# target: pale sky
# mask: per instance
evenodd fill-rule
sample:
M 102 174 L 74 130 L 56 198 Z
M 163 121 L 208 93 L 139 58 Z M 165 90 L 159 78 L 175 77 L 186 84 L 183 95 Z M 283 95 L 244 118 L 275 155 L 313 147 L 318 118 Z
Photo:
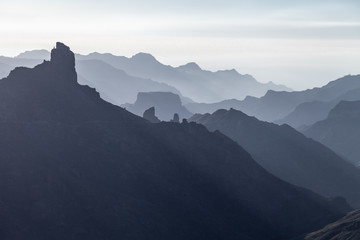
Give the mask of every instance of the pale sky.
M 139 52 L 149 52 L 163 63 L 176 66 L 190 62 L 196 62 L 204 69 L 214 70 L 234 68 L 244 74 L 250 74 L 262 82 L 272 81 L 296 89 L 303 89 L 321 85 L 347 74 L 360 74 L 360 0 L 303 0 L 299 1 L 281 0 L 224 0 L 220 1 L 210 0 L 205 1 L 187 0 L 135 0 L 129 1 L 117 0 L 64 0 L 60 1 L 42 0 L 0 0 L 0 55 L 14 56 L 26 50 L 39 49 L 51 49 L 58 40 L 70 46 L 74 52 L 85 54 L 92 52 L 106 52 L 129 57 Z

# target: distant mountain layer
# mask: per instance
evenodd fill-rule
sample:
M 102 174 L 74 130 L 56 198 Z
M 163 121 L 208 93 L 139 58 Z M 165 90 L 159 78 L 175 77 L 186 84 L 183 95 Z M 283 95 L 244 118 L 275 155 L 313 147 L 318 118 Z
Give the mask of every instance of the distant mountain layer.
M 175 93 L 181 96 L 184 102 L 192 102 L 185 98 L 184 98 L 178 90 L 171 86 L 148 79 L 130 76 L 123 71 L 112 66 L 100 60 L 87 60 L 83 61 L 76 61 L 76 69 L 78 72 L 79 76 L 78 80 L 80 84 L 87 85 L 96 88 L 103 99 L 116 105 L 120 105 L 129 102 L 135 102 L 138 92 L 157 91 L 167 91 Z M 48 60 L 50 57 L 50 53 L 45 50 L 35 50 L 22 53 L 14 58 L 0 57 L 0 78 L 6 77 L 13 68 L 22 66 L 27 67 L 33 67 L 40 63 L 44 60 Z
M 349 75 L 331 82 L 320 88 L 315 88 L 303 91 L 285 92 L 269 91 L 262 97 L 258 98 L 252 97 L 248 97 L 242 101 L 236 100 L 228 100 L 212 104 L 204 104 L 190 103 L 185 106 L 192 112 L 197 113 L 211 113 L 218 109 L 228 109 L 233 108 L 244 112 L 249 115 L 254 116 L 261 120 L 270 121 L 275 121 L 281 119 L 281 123 L 288 123 L 286 117 L 299 107 L 298 111 L 303 110 L 305 106 L 299 106 L 300 105 L 309 102 L 314 102 L 314 104 L 306 114 L 312 114 L 312 109 L 317 109 L 316 107 L 318 102 L 327 102 L 339 101 L 343 98 L 347 99 L 348 98 L 353 99 L 357 97 L 357 95 L 351 93 L 357 89 L 360 89 L 360 75 L 352 76 Z M 315 114 L 317 116 L 302 116 L 305 123 L 307 123 L 314 121 L 310 119 L 322 118 L 326 114 L 326 110 Z M 294 123 L 294 125 L 299 126 L 305 124 L 300 121 Z M 294 118 L 289 116 L 289 123 L 291 123 Z M 297 116 L 301 115 L 293 113 Z
M 195 115 L 188 121 L 193 121 L 205 125 L 209 130 L 213 131 L 218 130 L 235 141 L 251 154 L 254 159 L 262 166 L 271 173 L 290 183 L 310 189 L 325 196 L 331 197 L 340 196 L 344 197 L 356 208 L 360 207 L 360 170 L 344 160 L 329 149 L 321 144 L 306 137 L 287 125 L 280 126 L 272 123 L 262 122 L 239 111 L 233 109 L 229 110 L 219 110 L 212 114 L 199 115 Z
M 171 85 L 178 89 L 184 95 L 189 97 L 195 101 L 200 102 L 212 102 L 224 100 L 230 98 L 242 99 L 249 95 L 254 96 L 263 96 L 269 89 L 276 90 L 290 90 L 289 88 L 271 83 L 264 84 L 257 82 L 251 75 L 241 75 L 235 70 L 229 70 L 213 72 L 203 70 L 195 63 L 191 63 L 175 68 L 168 65 L 164 65 L 149 54 L 140 53 L 130 58 L 106 54 L 93 53 L 85 56 L 81 55 L 77 55 L 77 59 L 97 59 L 106 62 L 119 69 L 121 69 L 131 75 L 148 79 L 149 78 L 155 81 Z
M 183 106 L 181 100 L 179 96 L 173 93 L 169 92 L 147 92 L 149 93 L 140 92 L 137 97 L 137 101 L 133 104 L 129 104 L 123 105 L 127 110 L 141 117 L 145 110 L 149 109 L 151 107 L 155 107 L 156 111 L 156 115 L 160 120 L 167 121 L 173 119 L 174 114 L 177 113 L 181 119 L 185 118 L 189 118 L 192 114 Z
M 95 88 L 101 95 L 103 94 L 107 96 L 111 99 L 110 102 L 114 104 L 119 105 L 129 102 L 135 102 L 137 94 L 140 92 L 157 91 L 161 91 L 172 92 L 180 94 L 178 90 L 168 85 L 147 79 L 130 76 L 126 73 L 100 60 L 78 60 L 76 63 L 76 69 L 79 75 L 85 79 L 85 82 L 79 82 Z
M 14 69 L 8 77 L 0 81 L 0 204 L 1 239 L 95 239 L 137 239 L 181 240 L 186 239 L 242 239 L 253 240 L 286 239 L 318 229 L 342 216 L 347 209 L 335 202 L 331 202 L 309 191 L 284 182 L 273 176 L 258 165 L 245 150 L 220 133 L 211 133 L 204 127 L 195 123 L 163 123 L 153 124 L 101 99 L 95 90 L 77 83 L 74 54 L 63 43 L 57 43 L 51 54 L 51 61 L 46 61 L 32 69 L 22 67 Z
M 322 143 L 332 149 L 339 154 L 343 156 L 355 165 L 360 165 L 360 147 L 359 143 L 360 135 L 360 101 L 342 101 L 331 110 L 328 117 L 324 120 L 316 123 L 303 131 L 304 134 Z
M 33 59 L 19 58 L 15 58 L 0 56 L 0 79 L 1 79 L 8 76 L 11 70 L 12 70 L 16 67 L 33 67 L 39 64 L 44 60 L 42 59 Z
M 312 233 L 306 236 L 305 240 L 342 240 L 356 240 L 360 239 L 360 211 L 355 211 L 348 214 L 341 219 L 333 223 L 328 225 L 322 229 L 318 231 Z
M 275 121 L 275 123 L 281 124 L 286 123 L 296 128 L 302 127 L 306 126 L 311 125 L 319 121 L 326 119 L 331 109 L 336 106 L 340 102 L 345 100 L 350 101 L 360 100 L 360 88 L 356 88 L 347 92 L 335 99 L 327 102 L 316 101 L 308 102 L 303 103 L 297 106 L 294 111 L 282 119 Z

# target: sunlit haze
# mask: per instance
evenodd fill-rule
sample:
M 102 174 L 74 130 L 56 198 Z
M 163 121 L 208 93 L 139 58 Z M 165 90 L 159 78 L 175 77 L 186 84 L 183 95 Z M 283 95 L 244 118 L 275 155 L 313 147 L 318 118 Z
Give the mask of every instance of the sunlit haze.
M 139 52 L 147 52 L 152 54 L 162 63 L 176 66 L 189 62 L 196 62 L 204 69 L 214 70 L 234 68 L 241 73 L 251 74 L 260 82 L 272 81 L 279 84 L 284 84 L 294 89 L 303 89 L 322 85 L 330 81 L 348 74 L 359 74 L 360 50 L 360 0 L 288 1 L 283 0 L 267 1 L 263 0 L 253 1 L 213 1 L 192 1 L 188 0 L 176 1 L 155 0 L 149 1 L 123 1 L 107 0 L 101 1 L 69 0 L 55 1 L 35 0 L 31 1 L 19 0 L 2 0 L 0 4 L 0 55 L 14 56 L 26 50 L 41 49 L 51 49 L 57 40 L 68 44 L 74 52 L 85 54 L 92 52 L 110 52 L 116 55 L 131 56 Z

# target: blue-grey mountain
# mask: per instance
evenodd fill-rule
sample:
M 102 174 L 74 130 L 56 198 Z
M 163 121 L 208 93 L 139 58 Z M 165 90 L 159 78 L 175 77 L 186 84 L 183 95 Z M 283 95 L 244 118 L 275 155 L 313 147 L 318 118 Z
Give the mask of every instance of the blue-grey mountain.
M 303 133 L 308 136 L 322 143 L 332 149 L 340 155 L 351 162 L 356 165 L 360 165 L 360 146 L 359 142 L 360 136 L 360 101 L 342 101 L 333 108 L 326 119 L 318 122 L 308 128 L 304 129 Z
M 313 109 L 317 109 L 318 102 L 325 102 L 325 105 L 336 103 L 343 99 L 359 100 L 359 95 L 357 95 L 352 91 L 359 92 L 360 90 L 360 75 L 353 76 L 349 75 L 331 82 L 320 88 L 315 88 L 303 91 L 285 92 L 287 91 L 268 91 L 263 97 L 257 98 L 249 96 L 242 101 L 233 99 L 211 104 L 206 104 L 190 103 L 185 105 L 191 112 L 198 113 L 204 113 L 213 112 L 218 109 L 228 109 L 233 108 L 242 111 L 248 115 L 257 117 L 258 119 L 272 122 L 278 120 L 282 123 L 287 123 L 286 117 L 294 111 L 300 105 L 305 103 L 314 102 L 314 106 L 304 113 L 313 116 L 302 116 L 304 123 L 300 121 L 294 121 L 296 127 L 319 120 L 326 115 L 327 111 L 323 110 L 319 113 L 313 114 Z M 293 123 L 293 118 L 289 117 L 289 124 Z M 298 109 L 303 110 L 303 106 Z
M 195 123 L 151 123 L 101 99 L 95 90 L 77 83 L 74 54 L 64 44 L 58 43 L 51 53 L 51 61 L 46 61 L 32 69 L 23 67 L 14 69 L 8 77 L 0 81 L 0 204 L 0 239 L 25 239 L 29 240 L 50 239 L 58 240 L 63 239 L 174 239 L 244 239 L 253 240 L 286 239 L 315 230 L 343 215 L 347 206 L 332 202 L 307 190 L 289 184 L 271 175 L 256 163 L 244 149 L 221 133 L 211 133 L 204 127 Z
M 340 196 L 344 197 L 355 207 L 360 207 L 360 170 L 344 160 L 332 151 L 321 144 L 306 137 L 289 126 L 285 125 L 280 126 L 272 123 L 264 122 L 258 120 L 254 117 L 250 117 L 239 111 L 233 109 L 229 110 L 219 110 L 211 114 L 199 115 L 195 115 L 189 120 L 203 124 L 211 131 L 217 130 L 230 137 L 247 150 L 258 163 L 271 173 L 290 183 L 310 189 L 324 196 L 333 197 Z

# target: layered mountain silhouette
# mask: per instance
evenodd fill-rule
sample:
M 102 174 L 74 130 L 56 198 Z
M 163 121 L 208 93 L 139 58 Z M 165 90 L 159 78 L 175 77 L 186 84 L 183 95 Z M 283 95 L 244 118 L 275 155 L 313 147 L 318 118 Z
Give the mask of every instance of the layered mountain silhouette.
M 356 240 L 360 239 L 360 211 L 353 211 L 341 219 L 333 223 L 328 225 L 322 229 L 318 231 L 312 233 L 306 236 L 305 240 L 326 240 L 330 239 L 343 240 Z
M 97 89 L 103 99 L 116 105 L 120 105 L 129 102 L 135 102 L 138 92 L 157 91 L 165 91 L 172 92 L 180 96 L 184 102 L 191 102 L 191 100 L 182 96 L 178 90 L 166 84 L 153 81 L 154 80 L 130 76 L 122 70 L 115 68 L 109 64 L 100 60 L 76 60 L 76 68 L 78 75 L 78 82 L 83 85 L 87 85 Z M 0 78 L 7 76 L 13 68 L 22 66 L 27 67 L 33 67 L 45 60 L 50 60 L 50 53 L 46 50 L 34 50 L 22 53 L 13 58 L 5 57 L 0 57 Z
M 77 74 L 87 81 L 79 82 L 93 87 L 99 91 L 101 96 L 103 95 L 107 96 L 111 99 L 110 102 L 114 104 L 119 105 L 129 102 L 135 102 L 138 92 L 161 91 L 172 92 L 180 94 L 178 90 L 166 84 L 153 81 L 154 80 L 130 76 L 123 71 L 113 67 L 105 62 L 98 60 L 78 60 L 76 63 Z M 103 99 L 107 100 L 106 97 Z
M 259 98 L 251 97 L 246 97 L 243 101 L 235 100 L 228 100 L 212 104 L 206 104 L 190 103 L 185 105 L 191 112 L 198 113 L 204 113 L 213 112 L 218 109 L 228 109 L 232 108 L 240 110 L 249 115 L 254 116 L 259 119 L 267 121 L 292 124 L 296 127 L 315 122 L 326 116 L 330 108 L 316 112 L 317 107 L 319 102 L 324 102 L 331 107 L 331 104 L 335 104 L 344 99 L 347 100 L 360 100 L 358 95 L 355 93 L 360 91 L 360 75 L 353 76 L 349 75 L 331 82 L 320 88 L 315 88 L 303 91 L 285 92 L 274 91 L 270 90 L 264 96 Z M 298 106 L 307 102 L 308 106 L 310 102 L 314 102 L 313 105 L 310 103 L 311 107 L 304 106 Z M 295 120 L 293 119 L 300 115 L 302 115 L 300 120 L 304 118 L 304 122 L 299 121 L 299 119 Z M 300 111 L 302 113 L 291 113 L 298 107 L 297 112 Z M 304 113 L 303 109 L 305 108 L 309 108 Z M 287 116 L 291 114 L 296 116 Z M 305 114 L 307 114 L 311 116 L 304 116 Z
M 332 109 L 326 119 L 318 122 L 304 130 L 303 133 L 308 136 L 324 144 L 354 164 L 360 166 L 360 149 L 359 145 L 360 133 L 360 101 L 342 101 Z
M 344 197 L 356 208 L 360 207 L 360 170 L 347 162 L 325 146 L 306 137 L 289 126 L 285 125 L 280 126 L 272 123 L 264 122 L 258 120 L 254 117 L 250 117 L 239 111 L 232 109 L 230 110 L 219 110 L 211 114 L 200 115 L 200 114 L 195 115 L 189 120 L 205 125 L 209 130 L 213 131 L 218 130 L 240 144 L 245 150 L 249 152 L 258 163 L 271 173 L 290 183 L 310 189 L 325 196 L 332 197 L 340 196 Z
M 351 101 L 360 100 L 360 88 L 356 88 L 347 92 L 343 94 L 337 98 L 331 101 L 326 102 L 316 101 L 310 102 L 306 102 L 297 106 L 294 111 L 289 114 L 284 118 L 274 122 L 280 124 L 286 123 L 296 128 L 303 128 L 307 126 L 311 125 L 319 121 L 326 119 L 332 108 L 336 106 L 339 102 L 344 101 Z
M 137 54 L 130 58 L 108 54 L 93 53 L 85 56 L 77 55 L 77 59 L 94 59 L 101 60 L 119 69 L 123 70 L 130 75 L 148 79 L 167 84 L 172 86 L 179 90 L 183 95 L 189 97 L 195 101 L 200 102 L 213 102 L 233 98 L 242 99 L 249 95 L 254 96 L 261 96 L 265 94 L 267 90 L 271 89 L 276 90 L 290 90 L 289 88 L 271 83 L 264 84 L 256 81 L 252 76 L 239 74 L 236 70 L 227 70 L 214 72 L 203 70 L 195 63 L 191 63 L 175 68 L 161 63 L 150 54 L 142 53 Z
M 293 186 L 271 175 L 256 163 L 246 151 L 234 142 L 218 132 L 212 133 L 196 123 L 151 123 L 101 99 L 95 90 L 77 83 L 74 54 L 63 43 L 57 43 L 51 54 L 51 61 L 46 61 L 32 69 L 22 67 L 14 69 L 8 77 L 0 81 L 0 193 L 0 239 L 174 239 L 284 239 L 315 230 L 343 215 L 345 209 L 336 202 L 331 202 L 307 190 Z
M 0 56 L 0 79 L 1 79 L 9 75 L 10 71 L 14 69 L 16 67 L 21 67 L 19 66 L 26 67 L 33 67 L 41 63 L 44 59 L 32 59 L 16 57 L 15 58 Z
M 14 58 L 23 59 L 37 59 L 50 60 L 50 52 L 48 50 L 42 49 L 40 50 L 36 50 L 26 51 L 22 53 L 21 53 Z
M 106 95 L 116 100 L 112 95 L 113 90 L 109 89 L 107 85 L 103 86 L 104 81 L 110 82 L 110 85 L 120 85 L 122 74 L 118 74 L 114 73 L 114 69 L 110 70 L 110 80 L 104 79 L 102 75 L 109 75 L 106 71 L 110 66 L 119 70 L 124 70 L 126 74 L 138 79 L 149 80 L 149 89 L 146 85 L 134 94 L 131 99 L 116 101 L 122 104 L 129 102 L 133 102 L 137 92 L 162 91 L 169 91 L 172 86 L 171 92 L 183 95 L 200 102 L 213 102 L 233 98 L 242 99 L 249 95 L 254 96 L 263 96 L 268 89 L 277 90 L 291 90 L 284 86 L 275 84 L 271 82 L 264 84 L 256 81 L 252 76 L 239 74 L 235 69 L 214 72 L 203 70 L 195 63 L 190 63 L 176 68 L 161 63 L 150 54 L 142 53 L 137 54 L 130 58 L 108 54 L 93 53 L 88 55 L 84 55 L 76 54 L 76 60 L 91 60 L 92 62 L 86 62 L 82 64 L 81 68 L 77 66 L 78 73 L 83 76 L 88 75 L 92 79 L 87 81 L 98 83 L 95 87 L 102 95 Z M 25 60 L 48 59 L 50 54 L 45 50 L 35 50 L 22 53 L 14 58 L 18 61 L 21 59 Z M 161 83 L 168 86 L 168 88 L 153 86 L 154 82 Z M 95 67 L 97 74 L 89 74 L 88 70 Z M 183 102 L 187 101 L 188 103 L 193 101 L 183 97 Z M 13 67 L 20 66 L 27 66 L 19 63 Z M 135 83 L 133 88 L 138 87 Z M 104 64 L 111 65 L 105 67 Z M 83 64 L 88 65 L 84 68 Z
M 161 122 L 157 117 L 155 114 L 155 107 L 152 107 L 144 111 L 143 116 L 143 118 L 153 123 L 157 123 Z
M 173 93 L 169 92 L 141 92 L 137 95 L 137 99 L 134 104 L 127 104 L 123 105 L 127 110 L 137 115 L 141 116 L 143 112 L 147 109 L 151 107 L 156 107 L 156 114 L 159 119 L 164 121 L 168 121 L 172 119 L 175 113 L 177 113 L 180 119 L 187 118 L 194 115 L 188 111 L 182 104 L 181 100 L 179 96 Z

